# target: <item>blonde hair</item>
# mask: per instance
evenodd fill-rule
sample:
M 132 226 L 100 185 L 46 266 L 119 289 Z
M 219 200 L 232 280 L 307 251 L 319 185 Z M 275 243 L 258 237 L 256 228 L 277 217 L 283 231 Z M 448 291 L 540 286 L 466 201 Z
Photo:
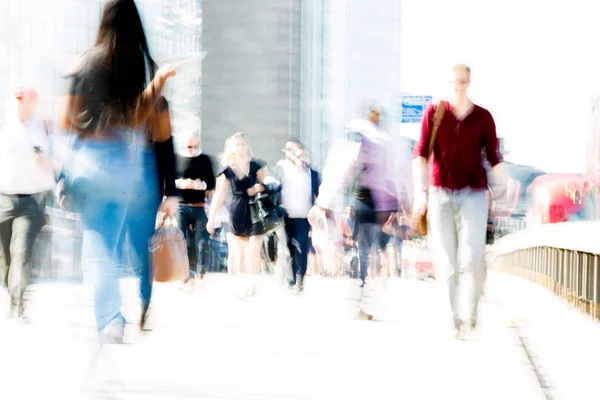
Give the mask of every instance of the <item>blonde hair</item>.
M 233 165 L 237 156 L 236 150 L 232 148 L 234 141 L 238 139 L 242 139 L 246 143 L 247 151 L 247 156 L 252 158 L 252 155 L 249 144 L 247 136 L 245 132 L 238 132 L 226 139 L 224 146 L 224 151 L 220 156 L 220 160 L 223 167 L 227 167 Z

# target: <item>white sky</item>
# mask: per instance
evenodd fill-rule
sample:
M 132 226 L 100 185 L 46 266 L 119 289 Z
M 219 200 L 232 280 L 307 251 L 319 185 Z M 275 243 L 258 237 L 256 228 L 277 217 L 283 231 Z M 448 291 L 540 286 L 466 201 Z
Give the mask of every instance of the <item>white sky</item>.
M 450 65 L 460 62 L 470 65 L 473 71 L 471 93 L 472 99 L 492 112 L 496 120 L 498 135 L 506 138 L 506 145 L 511 154 L 506 159 L 519 163 L 535 165 L 551 172 L 583 172 L 585 168 L 587 139 L 591 131 L 591 97 L 600 91 L 600 2 L 596 0 L 549 1 L 523 0 L 492 1 L 488 0 L 402 0 L 402 13 L 401 52 L 403 56 L 401 73 L 402 91 L 417 95 L 441 95 L 446 88 L 447 70 Z M 416 126 L 402 132 L 412 137 L 417 133 Z

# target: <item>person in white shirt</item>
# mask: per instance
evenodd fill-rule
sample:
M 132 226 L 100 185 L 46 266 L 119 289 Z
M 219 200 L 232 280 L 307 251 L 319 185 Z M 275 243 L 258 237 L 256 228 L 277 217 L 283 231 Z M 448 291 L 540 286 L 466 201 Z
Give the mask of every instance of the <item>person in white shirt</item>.
M 287 141 L 283 150 L 286 158 L 277 164 L 282 170 L 282 205 L 287 213 L 285 220 L 285 227 L 293 271 L 292 278 L 289 284 L 299 292 L 303 292 L 304 277 L 306 273 L 308 260 L 309 240 L 310 225 L 308 221 L 308 215 L 312 208 L 318 195 L 318 189 L 320 185 L 320 176 L 304 159 L 304 147 L 298 140 L 292 139 Z
M 29 88 L 18 88 L 15 93 L 15 108 L 8 113 L 0 134 L 0 245 L 2 255 L 3 270 L 2 279 L 11 297 L 11 316 L 21 319 L 24 315 L 25 308 L 24 295 L 30 277 L 32 248 L 36 237 L 45 223 L 45 219 L 42 207 L 38 202 L 39 195 L 52 190 L 55 184 L 54 172 L 50 155 L 50 140 L 48 136 L 48 124 L 35 117 L 38 97 L 36 92 Z

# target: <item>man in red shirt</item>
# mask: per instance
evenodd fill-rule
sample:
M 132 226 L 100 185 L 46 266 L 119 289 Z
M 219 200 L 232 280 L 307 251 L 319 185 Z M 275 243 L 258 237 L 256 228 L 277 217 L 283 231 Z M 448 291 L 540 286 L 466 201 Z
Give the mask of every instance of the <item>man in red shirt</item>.
M 493 118 L 489 111 L 471 102 L 467 95 L 470 79 L 470 68 L 465 65 L 457 65 L 452 68 L 451 79 L 452 91 L 449 99 L 428 107 L 422 120 L 421 138 L 415 149 L 415 212 L 428 205 L 429 240 L 435 256 L 438 275 L 447 281 L 455 328 L 459 336 L 476 326 L 479 296 L 486 276 L 483 256 L 485 248 L 488 213 L 488 201 L 485 193 L 488 183 L 483 161 L 484 154 L 502 183 L 507 182 Z M 429 150 L 436 118 L 439 124 L 430 155 Z M 462 297 L 461 290 L 466 290 L 466 296 Z M 463 297 L 467 303 L 460 304 Z M 436 111 L 440 107 L 444 107 L 443 111 Z

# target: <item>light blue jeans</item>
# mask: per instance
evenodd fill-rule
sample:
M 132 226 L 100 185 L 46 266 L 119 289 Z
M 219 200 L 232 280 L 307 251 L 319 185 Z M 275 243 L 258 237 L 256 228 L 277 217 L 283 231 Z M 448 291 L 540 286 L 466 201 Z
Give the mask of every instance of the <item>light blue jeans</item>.
M 122 141 L 79 140 L 74 144 L 72 158 L 66 168 L 65 175 L 73 194 L 81 204 L 84 229 L 83 238 L 82 264 L 85 280 L 88 270 L 93 277 L 95 289 L 94 302 L 97 330 L 101 331 L 112 321 L 116 319 L 124 320 L 121 314 L 121 301 L 119 279 L 122 275 L 122 271 L 119 267 L 123 235 L 132 215 L 131 211 L 142 212 L 150 207 L 147 203 L 137 204 L 131 200 L 139 195 L 140 183 L 144 183 L 143 152 L 144 144 L 140 133 L 136 133 L 137 140 L 130 139 L 121 131 Z M 132 240 L 141 236 L 134 233 Z M 144 273 L 146 281 L 149 275 Z
M 446 282 L 455 325 L 458 329 L 462 323 L 468 321 L 477 322 L 478 314 L 478 304 L 486 274 L 483 258 L 485 248 L 488 213 L 488 201 L 483 190 L 464 189 L 460 190 L 453 190 L 442 188 L 430 188 L 428 209 L 429 237 L 430 246 L 434 253 L 437 279 Z
M 139 151 L 141 166 L 141 173 L 137 182 L 135 183 L 131 197 L 131 201 L 126 213 L 118 248 L 119 259 L 123 260 L 127 249 L 127 259 L 140 281 L 139 287 L 141 304 L 144 311 L 148 308 L 151 299 L 153 278 L 151 271 L 149 252 L 149 243 L 155 231 L 155 225 L 157 212 L 162 200 L 159 189 L 156 155 L 152 146 L 143 146 Z

